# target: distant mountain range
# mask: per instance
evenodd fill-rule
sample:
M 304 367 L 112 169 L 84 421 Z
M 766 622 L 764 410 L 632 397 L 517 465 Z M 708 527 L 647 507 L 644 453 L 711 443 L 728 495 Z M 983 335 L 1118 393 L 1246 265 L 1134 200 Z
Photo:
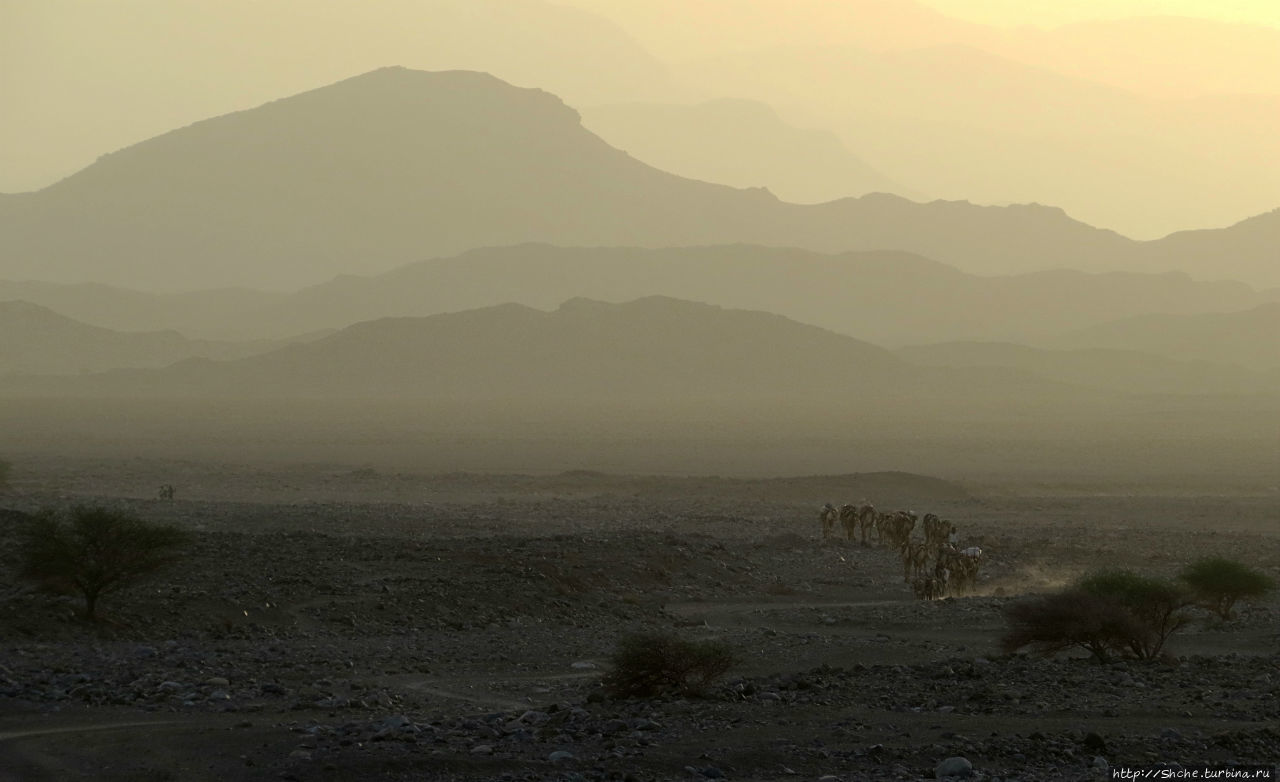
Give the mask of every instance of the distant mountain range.
M 1280 95 L 1234 93 L 1158 101 L 1121 88 L 1019 61 L 973 44 L 953 42 L 885 51 L 870 45 L 811 46 L 796 44 L 745 51 L 680 64 L 675 75 L 711 93 L 746 97 L 778 107 L 784 115 L 831 131 L 885 175 L 906 186 L 945 199 L 967 199 L 988 204 L 1038 202 L 1063 207 L 1073 218 L 1149 240 L 1183 228 L 1224 225 L 1280 206 L 1280 141 L 1260 129 L 1280 123 Z M 1127 47 L 1113 40 L 1108 50 Z
M 618 302 L 657 294 L 729 307 L 768 311 L 885 346 L 964 340 L 1038 343 L 1080 329 L 1143 314 L 1190 314 L 1243 311 L 1280 299 L 1280 289 L 1260 293 L 1241 283 L 1193 281 L 1184 274 L 1094 274 L 1071 271 L 1051 271 L 1001 277 L 979 277 L 915 255 L 897 252 L 819 253 L 805 250 L 739 245 L 660 249 L 624 248 L 562 248 L 542 244 L 474 250 L 457 256 L 418 262 L 372 277 L 344 276 L 288 294 L 226 289 L 180 294 L 152 294 L 93 285 L 0 282 L 0 299 L 30 300 L 73 318 L 112 329 L 134 331 L 169 329 L 209 339 L 290 338 L 390 316 L 423 316 L 513 302 L 548 310 L 575 296 Z
M 0 301 L 0 375 L 54 374 L 58 375 L 81 374 L 128 367 L 161 367 L 189 357 L 204 357 L 214 359 L 233 359 L 278 348 L 282 343 L 275 341 L 259 341 L 243 343 L 191 340 L 174 331 L 161 331 L 126 333 L 85 324 L 58 314 L 46 308 L 23 301 Z
M 937 369 L 911 366 L 880 347 L 768 313 L 728 309 L 662 297 L 651 297 L 617 305 L 575 298 L 549 313 L 514 304 L 419 318 L 389 318 L 356 324 L 324 338 L 233 361 L 187 360 L 162 369 L 117 371 L 55 384 L 10 379 L 9 393 L 50 393 L 56 395 L 124 395 L 132 397 L 415 398 L 467 400 L 469 404 L 503 399 L 616 402 L 708 403 L 718 400 L 760 404 L 871 400 L 897 405 L 906 400 L 987 400 L 990 395 L 1069 399 L 1080 391 L 1017 371 Z
M 1151 314 L 1134 316 L 1085 328 L 1045 342 L 1057 347 L 1108 346 L 1124 350 L 1141 351 L 1157 355 L 1210 362 L 1229 363 L 1261 369 L 1280 370 L 1280 303 L 1273 302 L 1242 312 L 1191 314 Z
M 523 404 L 672 405 L 822 406 L 892 410 L 894 415 L 931 414 L 959 405 L 959 409 L 1095 404 L 1117 394 L 1173 396 L 1280 394 L 1280 373 L 1274 365 L 1257 372 L 1222 363 L 1180 361 L 1139 352 L 1114 350 L 1050 350 L 998 343 L 950 343 L 908 347 L 893 351 L 776 315 L 652 296 L 620 304 L 573 298 L 551 312 L 510 304 L 418 318 L 387 318 L 359 323 L 327 336 L 234 359 L 235 351 L 222 345 L 223 361 L 195 357 L 157 369 L 132 369 L 51 380 L 17 375 L 75 371 L 108 365 L 136 367 L 215 353 L 207 346 L 170 340 L 155 348 L 156 336 L 119 334 L 72 323 L 23 302 L 6 304 L 6 328 L 18 320 L 53 323 L 46 331 L 82 337 L 81 353 L 66 348 L 66 336 L 26 340 L 29 356 L 44 356 L 50 363 L 4 364 L 2 392 L 10 395 L 119 396 L 147 398 L 428 399 L 486 406 L 517 399 Z M 240 346 L 241 355 L 264 346 Z
M 1191 245 L 1184 240 L 1142 244 L 1074 221 L 1057 209 L 1039 206 L 981 207 L 961 202 L 917 203 L 879 194 L 811 206 L 788 205 L 768 193 L 691 181 L 647 167 L 582 129 L 577 113 L 546 92 L 513 87 L 486 75 L 468 72 L 429 73 L 390 68 L 175 131 L 104 157 L 89 168 L 42 191 L 0 197 L 0 277 L 65 282 L 100 282 L 143 288 L 189 289 L 235 285 L 293 288 L 344 273 L 378 273 L 411 261 L 489 246 L 535 241 L 580 246 L 673 246 L 740 242 L 828 251 L 895 249 L 915 252 L 978 274 L 1069 267 L 1092 270 L 1185 268 L 1196 275 L 1268 281 L 1276 277 L 1274 246 L 1257 241 L 1275 229 L 1269 221 L 1224 230 Z

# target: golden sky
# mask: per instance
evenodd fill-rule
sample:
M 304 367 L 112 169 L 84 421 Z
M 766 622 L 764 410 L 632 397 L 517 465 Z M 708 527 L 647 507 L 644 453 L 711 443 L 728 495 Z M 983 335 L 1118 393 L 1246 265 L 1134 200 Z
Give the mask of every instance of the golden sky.
M 1265 24 L 1280 27 L 1280 3 L 1275 0 L 922 0 L 923 4 L 949 15 L 974 21 L 1005 26 L 1025 24 L 1044 26 L 1058 25 L 1094 19 L 1113 19 L 1144 15 L 1173 15 L 1195 17 L 1220 21 Z

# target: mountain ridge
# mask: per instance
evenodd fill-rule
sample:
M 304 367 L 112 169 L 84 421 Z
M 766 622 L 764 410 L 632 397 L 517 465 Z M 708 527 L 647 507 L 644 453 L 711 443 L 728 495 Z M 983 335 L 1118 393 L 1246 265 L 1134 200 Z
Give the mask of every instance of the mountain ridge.
M 501 248 L 481 248 L 453 256 L 417 261 L 374 276 L 343 275 L 287 294 L 228 290 L 183 294 L 145 294 L 96 286 L 0 283 L 0 298 L 27 298 L 76 319 L 117 330 L 150 330 L 166 328 L 209 339 L 287 338 L 389 316 L 419 316 L 489 306 L 509 301 L 545 309 L 577 296 L 623 302 L 656 294 L 738 308 L 768 311 L 887 346 L 962 339 L 1032 342 L 1136 314 L 1243 311 L 1280 298 L 1280 290 L 1256 291 L 1241 282 L 1196 282 L 1183 272 L 1156 274 L 1054 270 L 993 278 L 973 275 L 925 257 L 897 251 L 830 253 L 743 245 L 672 248 L 565 248 L 540 243 Z
M 164 366 L 194 356 L 210 358 L 237 358 L 274 349 L 279 343 L 266 340 L 240 343 L 188 339 L 174 330 L 122 332 L 88 324 L 63 316 L 46 307 L 20 300 L 0 301 L 0 374 L 75 375 L 128 367 L 144 368 Z
M 321 281 L 337 273 L 374 273 L 426 256 L 453 254 L 477 247 L 537 241 L 580 246 L 618 245 L 663 246 L 743 242 L 824 250 L 904 248 L 978 271 L 1029 265 L 1045 267 L 1122 254 L 1132 241 L 1069 219 L 1059 209 L 1030 206 L 982 207 L 960 202 L 922 204 L 882 195 L 803 206 L 780 201 L 763 190 L 734 188 L 689 180 L 645 166 L 582 128 L 578 113 L 549 93 L 509 85 L 485 74 L 385 68 L 236 113 L 211 118 L 127 148 L 42 191 L 10 196 L 0 206 L 0 276 L 172 289 L 237 285 L 283 288 Z

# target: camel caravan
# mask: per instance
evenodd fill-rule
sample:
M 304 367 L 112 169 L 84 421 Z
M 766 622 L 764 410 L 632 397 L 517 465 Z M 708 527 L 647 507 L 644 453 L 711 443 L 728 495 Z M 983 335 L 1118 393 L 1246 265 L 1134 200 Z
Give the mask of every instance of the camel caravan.
M 931 513 L 925 514 L 921 524 L 923 539 L 913 539 L 918 517 L 913 511 L 878 512 L 871 504 L 835 506 L 827 502 L 819 512 L 823 540 L 835 537 L 837 522 L 841 525 L 848 540 L 860 539 L 861 545 L 870 545 L 869 536 L 874 532 L 876 544 L 898 552 L 902 562 L 904 581 L 910 584 L 917 599 L 932 600 L 967 594 L 974 587 L 983 558 L 982 548 L 975 546 L 959 549 L 957 531 L 954 524 Z

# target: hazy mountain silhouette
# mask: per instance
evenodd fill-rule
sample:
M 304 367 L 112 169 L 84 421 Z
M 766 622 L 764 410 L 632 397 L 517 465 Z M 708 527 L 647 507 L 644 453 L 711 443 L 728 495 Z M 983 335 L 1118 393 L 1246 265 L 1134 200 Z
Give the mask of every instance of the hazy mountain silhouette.
M 849 150 L 835 134 L 825 130 L 799 129 L 784 122 L 770 106 L 754 101 L 721 99 L 694 105 L 652 104 L 620 104 L 582 108 L 584 125 L 612 145 L 654 167 L 686 177 L 738 187 L 765 187 L 783 200 L 798 203 L 818 203 L 874 192 L 894 193 L 920 201 L 921 197 L 887 178 Z
M 1280 145 L 1274 134 L 1261 131 L 1280 123 L 1280 97 L 1233 98 L 1234 106 L 1206 100 L 1160 101 L 1083 78 L 1063 74 L 961 42 L 884 52 L 856 46 L 785 46 L 734 53 L 680 64 L 676 74 L 707 91 L 761 100 L 837 133 L 848 145 L 892 180 L 939 197 L 988 203 L 1037 202 L 1058 205 L 1078 219 L 1140 237 L 1157 237 L 1184 228 L 1223 225 L 1275 207 L 1280 200 Z
M 1098 389 L 1125 393 L 1169 395 L 1244 394 L 1280 391 L 1280 375 L 1250 371 L 1239 365 L 1206 361 L 1184 361 L 1132 350 L 1097 349 L 1049 350 L 1008 343 L 978 342 L 949 342 L 900 348 L 894 354 L 907 361 L 924 366 L 1021 369 L 1045 379 Z
M 234 361 L 188 360 L 163 369 L 117 371 L 80 379 L 76 384 L 50 390 L 37 381 L 11 380 L 5 384 L 11 394 L 45 390 L 56 395 L 121 395 L 151 398 L 399 398 L 462 400 L 478 406 L 505 399 L 563 404 L 581 399 L 601 403 L 715 404 L 715 400 L 760 405 L 876 400 L 900 412 L 903 404 L 930 405 L 966 400 L 983 404 L 1012 395 L 1023 401 L 1069 400 L 1080 390 L 1041 380 L 1021 371 L 940 369 L 908 365 L 883 348 L 768 313 L 729 309 L 661 297 L 649 297 L 619 305 L 574 298 L 550 313 L 514 304 L 420 318 L 389 318 L 357 324 L 320 340 Z
M 1101 346 L 1146 352 L 1186 360 L 1229 362 L 1262 370 L 1280 368 L 1280 303 L 1268 303 L 1243 312 L 1172 315 L 1155 314 L 1136 316 L 1085 328 L 1051 341 L 1054 345 L 1066 347 L 1090 347 Z
M 1195 282 L 1184 274 L 1094 274 L 1057 270 L 1005 277 L 980 277 L 917 256 L 898 252 L 865 252 L 830 255 L 803 250 L 740 245 L 658 249 L 622 248 L 562 248 L 542 244 L 473 250 L 458 256 L 418 262 L 372 277 L 345 276 L 289 294 L 228 290 L 167 295 L 137 293 L 98 286 L 0 283 L 0 298 L 26 298 L 81 320 L 121 330 L 176 329 L 190 336 L 226 339 L 283 338 L 390 316 L 421 316 L 514 302 L 547 310 L 574 296 L 621 302 L 650 295 L 663 295 L 726 306 L 767 311 L 887 346 L 960 339 L 1028 342 L 1142 313 L 1204 313 L 1249 309 L 1267 301 L 1280 301 L 1280 290 L 1260 293 L 1239 282 Z
M 1218 274 L 1228 277 L 1247 278 L 1269 286 L 1280 285 L 1280 208 L 1248 219 L 1227 228 L 1179 232 L 1143 246 L 1144 265 L 1149 268 L 1161 265 L 1166 267 L 1216 269 Z
M 270 313 L 277 304 L 287 300 L 289 294 L 242 288 L 208 289 L 177 293 L 155 293 L 93 283 L 66 284 L 28 281 L 22 282 L 0 280 L 0 301 L 21 300 L 37 304 L 74 320 L 116 331 L 177 331 L 192 338 L 240 340 L 266 338 L 266 331 L 257 327 L 239 328 L 236 323 L 247 313 L 251 319 L 261 313 Z M 338 325 L 348 325 L 351 321 L 343 321 Z
M 176 289 L 240 285 L 292 287 L 343 273 L 375 273 L 409 261 L 478 247 L 539 241 L 563 244 L 663 246 L 743 242 L 827 250 L 901 248 L 977 272 L 1084 264 L 1123 266 L 1132 241 L 1073 221 L 1058 209 L 1037 206 L 981 207 L 959 202 L 913 203 L 893 196 L 874 195 L 813 206 L 788 205 L 762 190 L 746 191 L 684 179 L 643 165 L 582 129 L 577 114 L 549 93 L 513 87 L 487 75 L 467 72 L 426 73 L 391 67 L 249 110 L 198 123 L 106 156 L 89 168 L 37 193 L 10 196 L 0 201 L 0 276 Z
M 635 35 L 649 49 L 671 60 L 685 60 L 733 51 L 766 49 L 789 45 L 809 48 L 850 44 L 874 51 L 958 44 L 976 47 L 1017 61 L 1145 95 L 1176 98 L 1216 93 L 1280 94 L 1280 32 L 1273 27 L 1170 15 L 1094 20 L 1049 27 L 1030 25 L 996 26 L 955 18 L 911 0 L 702 0 L 694 10 L 680 0 L 575 0 L 571 3 L 610 18 Z M 697 13 L 692 24 L 673 26 L 669 19 Z M 716 27 L 721 34 L 710 40 L 704 29 Z
M 75 374 L 130 367 L 160 367 L 191 357 L 231 359 L 268 351 L 280 347 L 280 342 L 227 343 L 188 339 L 173 331 L 125 333 L 88 325 L 62 316 L 46 308 L 23 301 L 0 301 L 0 374 Z
M 477 398 L 532 397 L 672 397 L 710 395 L 745 396 L 803 394 L 812 375 L 829 368 L 833 379 L 865 388 L 880 388 L 899 379 L 904 364 L 882 348 L 766 313 L 730 310 L 662 297 L 650 297 L 619 305 L 574 298 L 550 313 L 513 304 L 419 318 L 388 318 L 356 324 L 323 339 L 232 362 L 196 361 L 145 374 L 116 373 L 106 381 L 134 380 L 150 389 L 247 396 L 331 395 Z
M 165 0 L 133 0 L 127 5 L 79 3 L 72 23 L 57 27 L 56 45 L 40 46 L 41 38 L 22 52 L 14 78 L 0 84 L 0 104 L 6 107 L 6 121 L 0 124 L 0 192 L 36 190 L 83 167 L 102 153 L 204 119 L 391 64 L 426 70 L 473 70 L 487 72 L 516 85 L 546 89 L 574 103 L 691 100 L 671 79 L 664 66 L 613 22 L 598 15 L 547 0 L 382 0 L 376 3 L 332 3 L 319 13 L 313 0 L 224 0 L 197 8 Z

